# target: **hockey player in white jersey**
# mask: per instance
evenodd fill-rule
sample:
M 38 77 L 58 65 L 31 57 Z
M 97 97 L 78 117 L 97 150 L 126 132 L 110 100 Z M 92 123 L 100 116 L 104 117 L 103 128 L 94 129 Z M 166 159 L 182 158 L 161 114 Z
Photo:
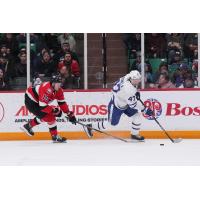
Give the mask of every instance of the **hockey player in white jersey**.
M 140 95 L 138 94 L 140 93 L 136 90 L 141 81 L 141 75 L 138 70 L 134 70 L 130 72 L 130 73 L 123 77 L 118 80 L 113 87 L 112 92 L 112 97 L 109 103 L 108 108 L 108 119 L 110 123 L 110 124 L 114 126 L 118 124 L 122 114 L 124 114 L 132 118 L 131 129 L 131 139 L 142 141 L 145 139 L 143 136 L 139 135 L 139 132 L 141 124 L 142 115 L 141 111 L 146 113 L 148 115 L 152 115 L 152 111 L 149 109 L 145 110 L 144 106 L 138 101 L 137 100 L 136 96 Z

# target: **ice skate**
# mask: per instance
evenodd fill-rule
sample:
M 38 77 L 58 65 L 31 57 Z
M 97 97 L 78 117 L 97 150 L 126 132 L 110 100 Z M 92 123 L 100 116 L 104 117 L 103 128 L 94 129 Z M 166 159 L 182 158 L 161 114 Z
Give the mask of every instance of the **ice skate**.
M 34 132 L 33 132 L 32 128 L 28 122 L 27 124 L 26 124 L 19 128 L 22 130 L 29 136 L 34 136 Z
M 133 140 L 140 141 L 144 141 L 146 139 L 142 136 L 138 135 L 132 135 L 131 133 L 131 139 Z
M 64 137 L 59 136 L 61 135 L 56 135 L 52 136 L 53 143 L 65 143 L 67 139 Z

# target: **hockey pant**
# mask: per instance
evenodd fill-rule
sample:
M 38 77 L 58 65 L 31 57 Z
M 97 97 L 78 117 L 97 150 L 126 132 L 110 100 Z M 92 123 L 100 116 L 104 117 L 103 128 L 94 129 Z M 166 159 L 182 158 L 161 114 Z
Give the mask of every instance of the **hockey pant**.
M 29 96 L 25 94 L 25 104 L 28 110 L 35 115 L 35 118 L 30 120 L 29 124 L 30 122 L 31 127 L 38 125 L 43 122 L 47 122 L 51 135 L 57 135 L 57 131 L 56 120 L 55 115 L 54 117 L 53 113 L 48 113 L 42 112 L 40 106 L 38 105 L 40 104 L 35 102 L 28 97 Z
M 108 107 L 108 121 L 109 121 L 111 125 L 116 126 L 119 122 L 122 114 L 128 115 L 127 116 L 132 118 L 131 127 L 131 133 L 132 135 L 136 135 L 140 133 L 139 132 L 141 125 L 142 116 L 140 112 L 139 113 L 137 109 L 135 109 L 128 107 L 128 108 L 123 110 L 116 107 L 112 99 L 110 100 Z

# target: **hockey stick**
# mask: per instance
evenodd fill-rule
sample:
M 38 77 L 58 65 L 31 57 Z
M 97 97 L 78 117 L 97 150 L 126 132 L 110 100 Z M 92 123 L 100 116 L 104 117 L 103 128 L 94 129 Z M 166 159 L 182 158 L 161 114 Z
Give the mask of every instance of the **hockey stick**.
M 172 139 L 165 129 L 163 127 L 155 117 L 155 116 L 152 115 L 153 118 L 155 122 L 156 122 L 166 135 L 171 141 L 173 143 L 178 143 L 182 141 L 182 138 Z M 144 107 L 147 108 L 143 101 L 139 98 L 136 100 L 139 100 Z
M 103 134 L 111 137 L 119 140 L 124 142 L 128 143 L 129 141 L 120 137 L 115 136 L 106 132 L 100 130 L 92 127 L 92 126 L 85 124 L 82 123 L 78 121 L 76 121 L 76 123 L 83 126 L 84 127 L 85 127 L 90 130 L 94 130 L 95 131 Z M 66 115 L 65 117 L 68 119 L 69 119 Z
M 102 131 L 98 129 L 94 128 L 90 126 L 77 121 L 76 122 L 76 123 L 81 125 L 87 128 L 87 129 L 94 130 L 95 131 L 106 135 L 119 140 L 125 142 L 129 142 L 129 141 L 120 137 L 115 136 L 104 131 Z

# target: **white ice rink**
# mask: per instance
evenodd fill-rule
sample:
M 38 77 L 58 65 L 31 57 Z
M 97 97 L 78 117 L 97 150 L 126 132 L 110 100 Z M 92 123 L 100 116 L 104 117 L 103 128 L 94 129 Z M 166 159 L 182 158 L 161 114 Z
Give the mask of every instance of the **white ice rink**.
M 143 143 L 125 143 L 117 140 L 109 139 L 103 139 L 99 140 L 68 140 L 68 142 L 63 144 L 54 144 L 50 141 L 0 141 L 0 166 L 11 165 L 21 166 L 32 165 L 107 165 L 157 165 L 200 165 L 200 140 L 184 140 L 180 143 L 174 144 L 167 140 L 147 140 Z M 164 143 L 164 146 L 160 146 L 160 143 Z

